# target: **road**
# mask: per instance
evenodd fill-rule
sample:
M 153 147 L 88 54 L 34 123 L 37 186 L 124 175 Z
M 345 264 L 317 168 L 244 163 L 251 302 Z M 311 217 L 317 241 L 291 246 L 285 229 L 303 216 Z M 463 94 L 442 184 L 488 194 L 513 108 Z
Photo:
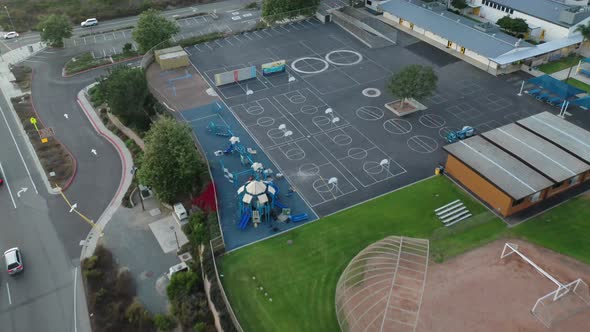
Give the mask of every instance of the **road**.
M 131 30 L 137 24 L 138 16 L 133 16 L 105 21 L 101 21 L 99 16 L 99 25 L 94 27 L 82 28 L 78 24 L 74 26 L 72 38 L 66 40 L 66 47 L 75 47 L 86 45 L 91 41 L 97 40 L 101 42 L 108 41 L 106 36 L 110 35 L 110 41 L 118 41 L 111 46 L 117 45 L 118 54 L 120 49 L 125 42 L 131 41 Z M 228 0 L 223 1 L 164 11 L 162 13 L 166 17 L 174 21 L 178 17 L 199 13 L 211 13 L 216 12 L 219 14 L 231 12 L 242 9 L 246 5 L 254 1 L 251 0 Z M 38 32 L 22 33 L 18 39 L 8 40 L 0 40 L 0 51 L 3 53 L 9 50 L 29 44 L 32 44 L 40 41 L 40 36 Z M 191 18 L 177 20 L 182 34 L 187 34 L 192 31 L 201 30 L 199 26 L 191 27 L 192 24 L 187 23 L 202 21 L 198 16 L 194 20 Z M 247 16 L 245 17 L 240 17 L 240 21 L 249 21 L 254 18 Z M 103 49 L 108 50 L 109 46 Z
M 39 174 L 19 132 L 13 117 L 3 95 L 0 99 L 0 161 L 5 184 L 0 190 L 0 252 L 18 246 L 22 251 L 25 271 L 13 277 L 7 275 L 3 260 L 0 275 L 0 330 L 9 332 L 52 331 L 74 331 L 74 272 L 79 261 L 68 254 L 61 237 L 52 221 L 57 217 L 71 223 L 80 222 L 68 217 L 63 203 L 59 197 L 48 194 L 41 182 Z M 69 240 L 78 243 L 81 237 Z

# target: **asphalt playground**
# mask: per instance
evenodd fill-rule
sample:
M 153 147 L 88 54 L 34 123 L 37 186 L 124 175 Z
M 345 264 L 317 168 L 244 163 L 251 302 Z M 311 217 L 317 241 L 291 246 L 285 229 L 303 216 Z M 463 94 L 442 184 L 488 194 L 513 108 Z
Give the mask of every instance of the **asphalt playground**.
M 206 80 L 213 86 L 215 74 L 254 65 L 257 69 L 257 78 L 217 87 L 215 91 L 232 112 L 224 112 L 224 119 L 235 117 L 245 132 L 269 159 L 276 171 L 284 174 L 290 186 L 296 189 L 308 207 L 321 217 L 408 185 L 433 175 L 435 167 L 446 160 L 443 150 L 446 133 L 467 125 L 475 128 L 477 132 L 484 132 L 545 110 L 557 113 L 558 109 L 541 103 L 526 95 L 518 96 L 522 81 L 530 78 L 524 73 L 494 77 L 442 51 L 401 32 L 399 45 L 371 50 L 334 24 L 322 24 L 313 18 L 299 23 L 257 31 L 255 39 L 252 32 L 233 36 L 230 43 L 222 41 L 207 46 L 199 45 L 187 48 L 192 62 Z M 387 90 L 388 81 L 392 74 L 410 64 L 433 66 L 439 78 L 438 88 L 432 97 L 421 101 L 429 109 L 399 118 L 383 106 L 396 99 Z M 287 72 L 263 76 L 259 65 L 276 60 L 287 60 Z

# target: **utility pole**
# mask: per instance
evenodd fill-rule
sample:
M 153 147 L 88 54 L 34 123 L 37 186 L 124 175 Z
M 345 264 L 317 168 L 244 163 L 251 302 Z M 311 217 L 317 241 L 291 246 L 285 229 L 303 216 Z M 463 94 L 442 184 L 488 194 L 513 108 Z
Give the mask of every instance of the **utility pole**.
M 4 5 L 4 8 L 6 12 L 10 22 L 12 29 L 12 31 L 16 31 L 12 20 L 6 5 Z
M 142 195 L 141 191 L 139 187 L 139 182 L 138 184 L 136 176 L 138 168 L 135 166 L 133 166 L 133 167 L 131 170 L 134 180 L 136 180 L 136 187 L 140 197 L 141 207 L 142 205 L 142 211 L 145 211 L 145 209 Z M 130 196 L 130 200 L 132 199 Z

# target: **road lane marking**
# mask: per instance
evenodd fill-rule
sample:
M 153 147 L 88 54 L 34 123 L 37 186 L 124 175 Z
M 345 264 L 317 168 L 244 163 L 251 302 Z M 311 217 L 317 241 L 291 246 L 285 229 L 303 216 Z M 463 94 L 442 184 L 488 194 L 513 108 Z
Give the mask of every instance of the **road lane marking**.
M 9 192 L 14 208 L 16 209 L 16 204 L 11 190 L 7 180 L 5 171 L 4 170 L 1 161 L 0 164 L 0 171 L 1 171 L 4 178 L 4 182 L 5 182 Z
M 8 298 L 9 304 L 12 305 L 11 296 L 8 282 L 6 283 Z
M 77 291 L 77 273 L 78 267 L 76 267 L 74 271 L 74 332 L 77 332 L 77 295 L 76 297 Z
M 0 113 L 1 113 L 5 123 L 6 124 L 13 141 L 16 147 L 20 157 L 22 161 L 26 171 L 36 193 L 38 194 L 38 191 L 36 186 L 34 182 L 33 181 L 31 174 L 28 167 L 25 162 L 24 158 L 20 149 L 16 141 L 15 137 L 9 124 L 2 108 L 0 108 Z M 2 97 L 6 99 L 3 92 L 0 89 L 0 93 L 2 93 Z

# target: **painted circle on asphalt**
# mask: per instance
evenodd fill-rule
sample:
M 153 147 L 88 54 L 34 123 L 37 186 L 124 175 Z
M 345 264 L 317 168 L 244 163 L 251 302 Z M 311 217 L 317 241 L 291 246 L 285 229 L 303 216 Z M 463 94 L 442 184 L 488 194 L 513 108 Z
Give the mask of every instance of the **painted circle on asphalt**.
M 367 157 L 368 153 L 365 149 L 359 148 L 352 148 L 348 150 L 348 156 L 353 159 L 360 160 L 364 159 Z
M 308 163 L 301 165 L 299 168 L 299 174 L 303 176 L 314 176 L 318 174 L 319 174 L 320 168 L 314 163 Z
M 304 157 L 305 159 L 305 152 L 300 148 L 292 148 L 284 152 L 284 153 L 287 159 L 292 160 L 302 160 Z
M 420 135 L 416 135 L 408 139 L 407 144 L 409 148 L 416 152 L 425 154 L 427 153 L 431 153 L 437 150 L 439 144 L 434 139 L 427 136 Z
M 267 135 L 272 139 L 279 139 L 284 138 L 284 131 L 277 128 L 272 128 L 268 130 Z
M 262 127 L 268 127 L 274 124 L 275 122 L 275 120 L 273 118 L 269 117 L 261 117 L 257 119 L 257 124 Z
M 398 135 L 401 135 L 409 133 L 412 131 L 412 125 L 409 121 L 401 119 L 388 119 L 390 120 L 386 120 L 383 124 L 384 129 L 390 133 Z
M 332 138 L 333 142 L 338 145 L 341 146 L 350 145 L 348 144 L 352 143 L 352 139 L 349 135 L 343 134 L 338 134 Z
M 439 129 L 439 136 L 444 139 L 446 139 L 447 135 L 451 132 L 453 132 L 457 131 L 456 129 L 449 127 L 443 127 Z
M 376 175 L 381 173 L 384 171 L 384 167 L 379 164 L 378 162 L 372 161 L 368 161 L 363 164 L 363 170 L 367 173 L 371 175 Z
M 323 179 L 318 179 L 313 182 L 313 186 L 315 190 L 319 193 L 327 193 L 332 192 L 335 186 L 335 184 L 329 184 L 327 180 Z
M 316 106 L 310 105 L 303 105 L 300 110 L 303 113 L 308 114 L 312 114 L 316 113 L 318 109 Z
M 363 60 L 363 55 L 360 53 L 355 51 L 349 50 L 335 50 L 326 54 L 325 59 L 328 63 L 335 65 L 342 66 L 348 66 L 355 65 L 359 63 Z M 352 54 L 356 56 L 355 60 L 351 62 L 340 62 L 332 60 L 333 59 L 330 58 L 339 53 L 343 53 Z
M 329 65 L 329 63 L 325 60 L 321 58 L 315 57 L 304 57 L 294 60 L 291 64 L 291 68 L 295 71 L 299 73 L 306 74 L 317 74 L 323 72 L 328 69 Z M 297 64 L 302 61 L 306 61 L 304 62 L 313 61 L 318 61 L 322 63 L 323 67 L 320 69 L 312 71 L 304 70 L 297 67 Z
M 360 119 L 368 121 L 375 121 L 381 119 L 384 115 L 384 111 L 381 109 L 377 107 L 371 106 L 362 106 L 356 110 L 356 114 Z
M 426 127 L 435 129 L 444 126 L 446 122 L 443 117 L 440 116 L 435 114 L 424 114 L 426 115 L 422 115 L 419 119 L 419 122 Z
M 324 127 L 330 124 L 331 122 L 330 118 L 329 118 L 326 116 L 320 115 L 322 116 L 316 116 L 312 118 L 313 123 L 317 126 L 320 127 Z
M 299 95 L 296 95 L 288 97 L 289 101 L 294 104 L 298 104 L 302 103 L 306 101 L 306 97 L 302 95 L 298 94 Z
M 255 105 L 250 107 L 246 110 L 248 114 L 253 115 L 258 115 L 263 113 L 264 112 L 264 108 L 258 105 Z
M 380 96 L 381 95 L 381 91 L 379 89 L 375 88 L 367 88 L 363 90 L 362 89 L 362 94 L 367 97 L 371 98 L 375 98 Z

